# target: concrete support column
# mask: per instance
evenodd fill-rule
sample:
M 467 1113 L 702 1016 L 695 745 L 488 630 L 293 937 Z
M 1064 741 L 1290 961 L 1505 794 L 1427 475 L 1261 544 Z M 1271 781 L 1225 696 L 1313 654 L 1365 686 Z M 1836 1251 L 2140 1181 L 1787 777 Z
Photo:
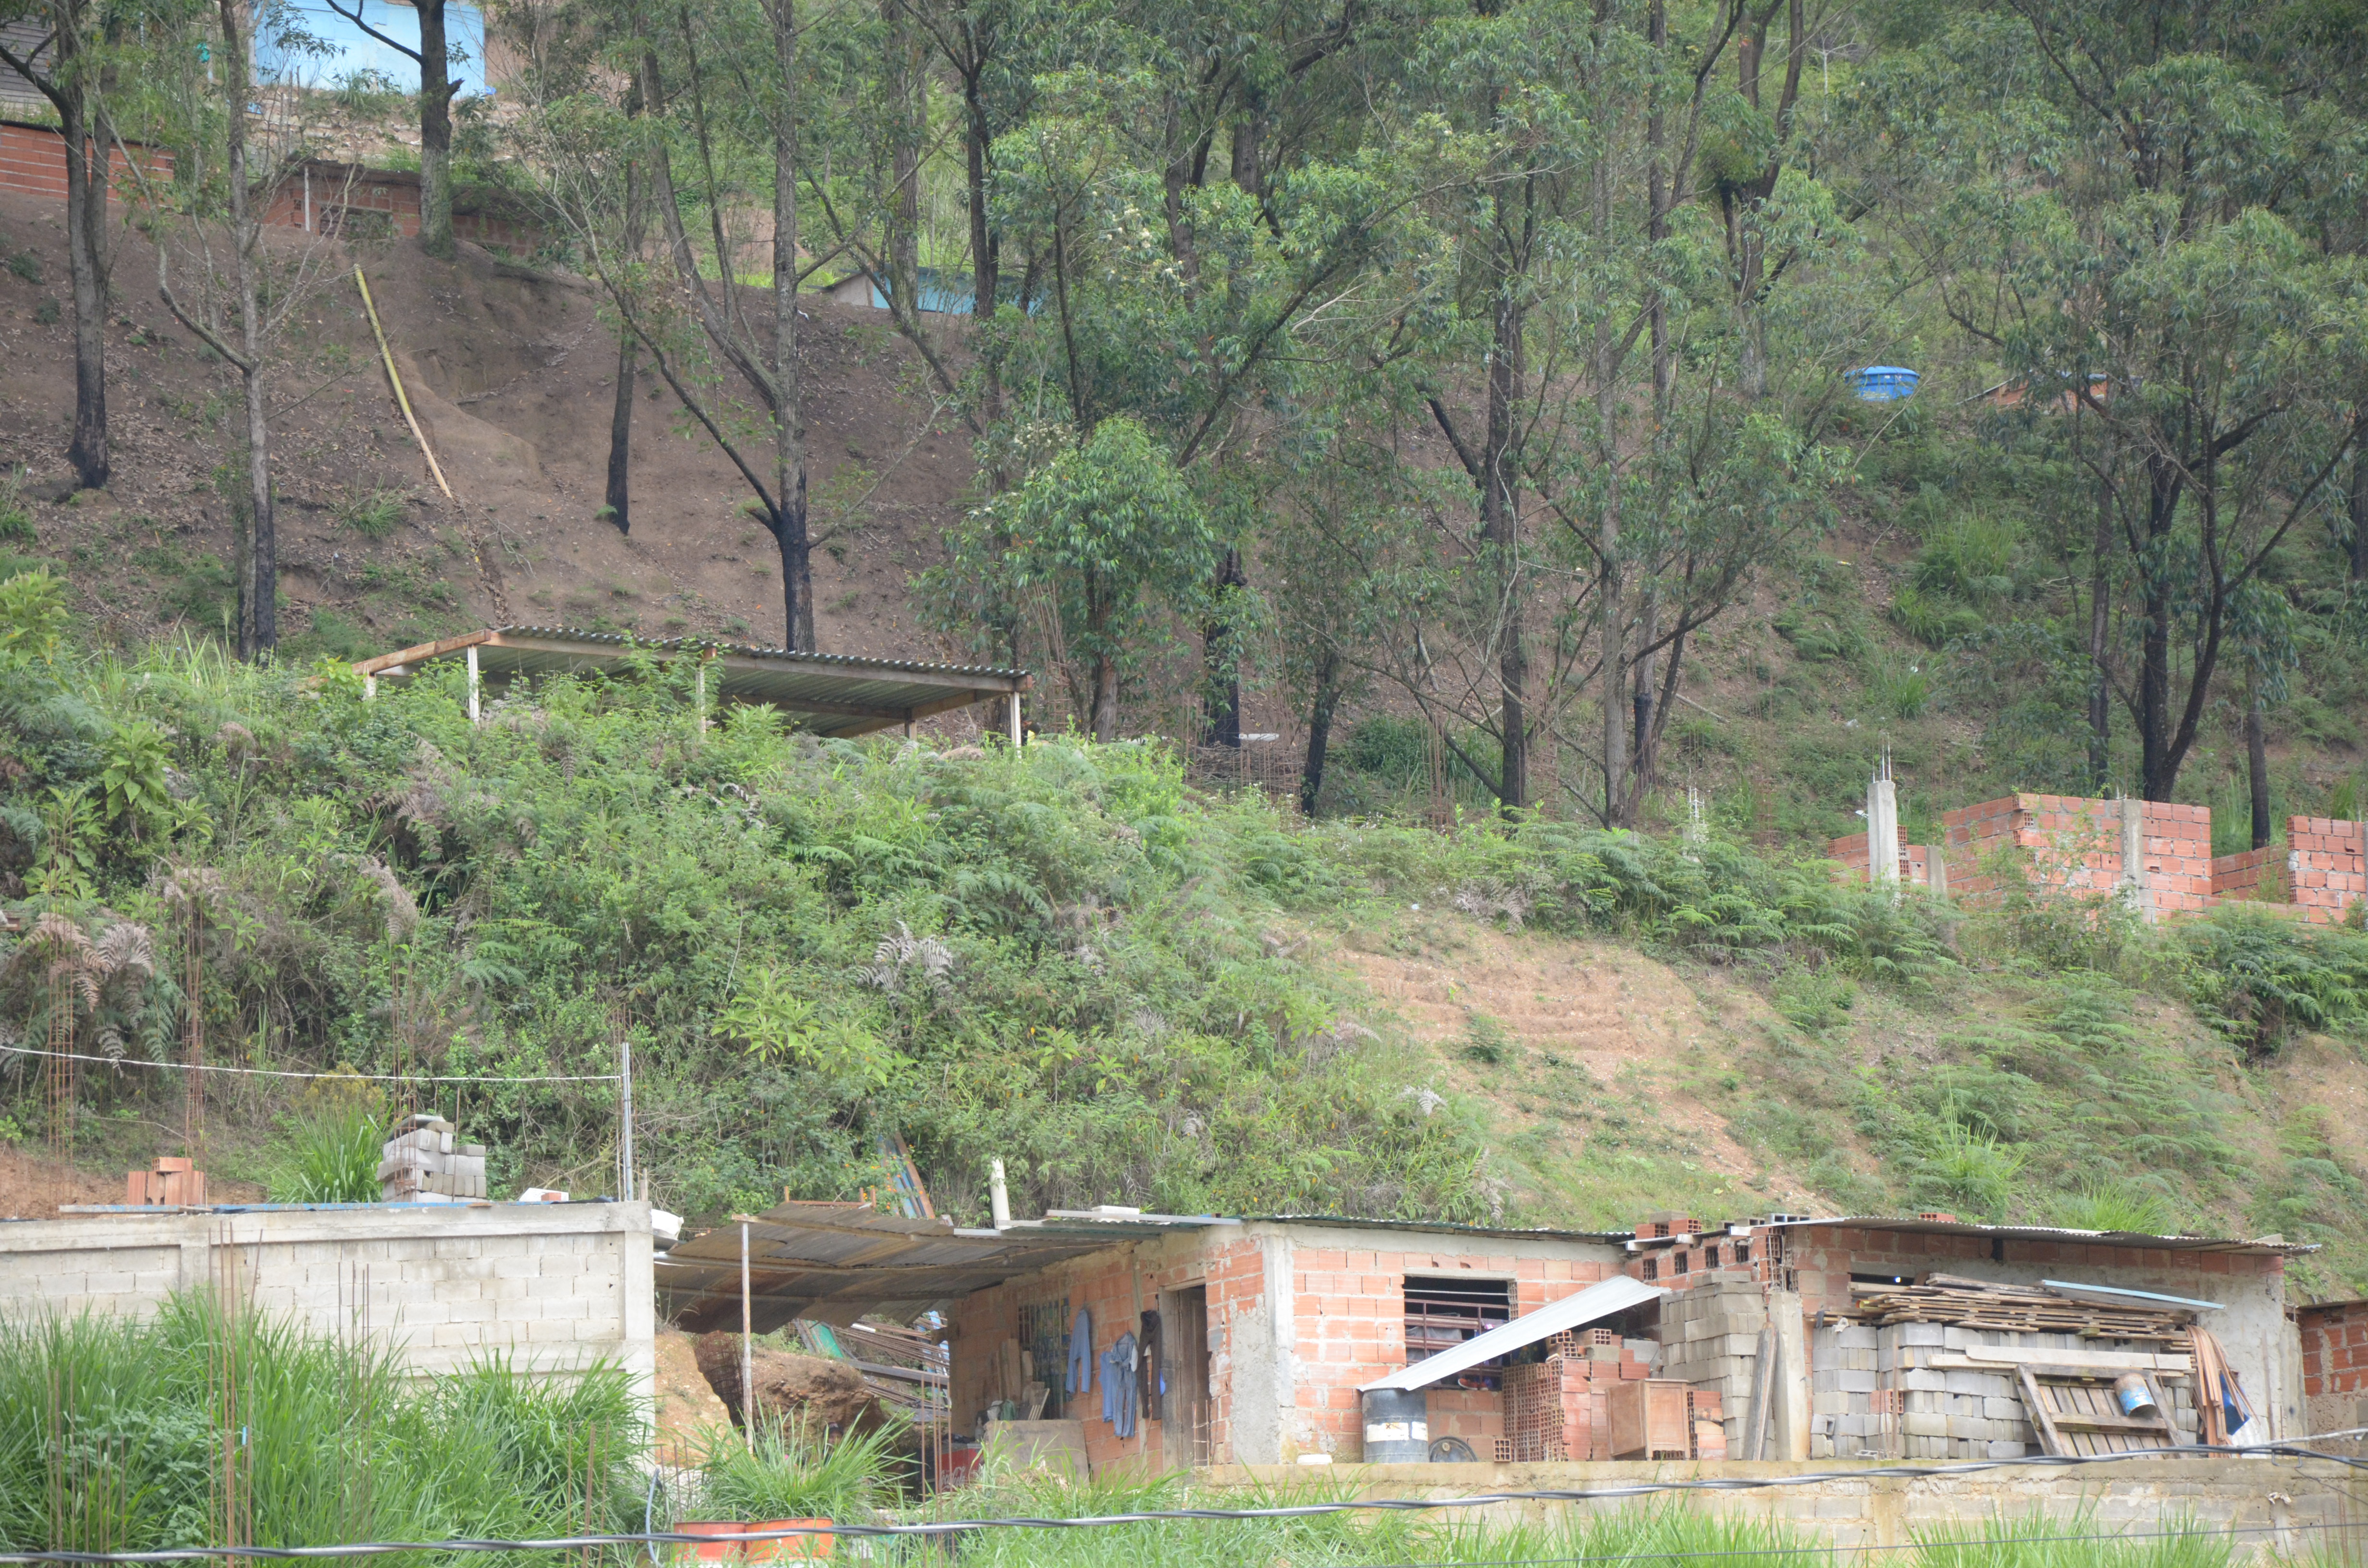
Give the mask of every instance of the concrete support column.
M 1867 808 L 1870 882 L 1878 888 L 1886 887 L 1896 893 L 1898 889 L 1900 849 L 1895 782 L 1889 775 L 1887 760 L 1883 767 L 1870 781 L 1867 797 Z
M 2146 876 L 2146 846 L 2143 801 L 2125 797 L 2118 801 L 2121 869 L 2116 890 L 2149 922 L 2154 918 L 2153 903 Z
M 481 717 L 481 676 L 478 647 L 472 645 L 466 651 L 467 691 L 467 713 L 472 725 L 478 724 Z

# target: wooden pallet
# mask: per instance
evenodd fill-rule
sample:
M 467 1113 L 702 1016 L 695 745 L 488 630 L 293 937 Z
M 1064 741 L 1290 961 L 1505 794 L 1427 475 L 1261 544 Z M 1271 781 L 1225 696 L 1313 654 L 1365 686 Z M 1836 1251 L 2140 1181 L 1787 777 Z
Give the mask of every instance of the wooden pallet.
M 2088 1455 L 2176 1448 L 2182 1439 L 2170 1420 L 2169 1402 L 2150 1377 L 2147 1382 L 2159 1414 L 2151 1418 L 2123 1415 L 2112 1394 L 2112 1378 L 2050 1375 L 2050 1369 L 2017 1368 L 2024 1405 L 2044 1452 L 2050 1455 Z

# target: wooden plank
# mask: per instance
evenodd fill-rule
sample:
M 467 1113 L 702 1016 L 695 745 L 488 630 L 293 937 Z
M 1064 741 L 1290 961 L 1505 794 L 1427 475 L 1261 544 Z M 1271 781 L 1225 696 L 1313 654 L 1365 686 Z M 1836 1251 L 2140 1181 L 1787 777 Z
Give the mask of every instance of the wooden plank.
M 2052 1405 L 2044 1396 L 2031 1369 L 2027 1367 L 2018 1368 L 2018 1376 L 2028 1415 L 2044 1454 L 2061 1456 L 2072 1452 L 2054 1421 Z
M 2169 1430 L 2168 1423 L 2159 1418 L 2142 1418 L 2085 1410 L 2078 1413 L 2059 1411 L 2055 1415 L 2055 1424 L 2063 1430 L 2081 1429 L 2110 1433 L 2136 1432 L 2167 1435 Z
M 1968 1346 L 1963 1355 L 1971 1361 L 2067 1367 L 2117 1374 L 2127 1371 L 2187 1374 L 2194 1369 L 2191 1356 L 2166 1353 L 2051 1349 L 2045 1347 Z M 1933 1365 L 1943 1364 L 1936 1357 Z
M 469 647 L 496 641 L 496 633 L 488 630 L 461 634 L 379 655 L 359 662 L 353 667 L 358 674 L 374 675 L 390 668 L 422 662 Z

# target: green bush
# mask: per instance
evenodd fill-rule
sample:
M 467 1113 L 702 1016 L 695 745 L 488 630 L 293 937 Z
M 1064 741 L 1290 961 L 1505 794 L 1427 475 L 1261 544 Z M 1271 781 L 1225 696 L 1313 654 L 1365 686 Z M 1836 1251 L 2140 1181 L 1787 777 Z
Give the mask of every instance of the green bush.
M 318 1336 L 252 1313 L 224 1313 L 211 1291 L 176 1296 L 153 1320 L 51 1316 L 0 1322 L 0 1543 L 12 1550 L 152 1551 L 221 1539 L 216 1492 L 226 1447 L 240 1454 L 248 1519 L 241 1537 L 270 1546 L 372 1540 L 433 1540 L 452 1536 L 527 1538 L 640 1526 L 642 1495 L 635 1462 L 643 1442 L 641 1417 L 621 1368 L 599 1364 L 571 1382 L 549 1381 L 493 1362 L 422 1382 L 409 1377 L 383 1340 Z
M 2275 1051 L 2299 1032 L 2368 1026 L 2368 937 L 2345 927 L 2310 926 L 2261 912 L 2227 905 L 2204 920 L 2183 923 L 2179 934 L 2190 997 L 2221 1031 L 2258 1054 Z
M 360 1091 L 339 1095 L 313 1095 L 284 1118 L 267 1166 L 266 1182 L 270 1201 L 291 1203 L 352 1203 L 379 1201 L 383 1189 L 377 1175 L 385 1136 L 377 1097 Z
M 842 1523 L 871 1522 L 895 1488 L 896 1472 L 905 1467 L 895 1454 L 904 1435 L 900 1427 L 886 1426 L 830 1440 L 791 1421 L 758 1419 L 746 1437 L 733 1431 L 711 1431 L 700 1461 L 699 1508 L 705 1518 L 746 1522 L 821 1517 Z
M 349 498 L 336 512 L 336 521 L 373 540 L 382 540 L 392 535 L 403 522 L 404 499 L 401 493 L 381 489 Z
M 1965 517 L 1951 522 L 1928 539 L 1910 569 L 1912 586 L 1926 595 L 1977 605 L 2011 595 L 2014 587 L 2013 574 L 2020 540 L 2019 532 L 2010 523 L 1995 518 Z

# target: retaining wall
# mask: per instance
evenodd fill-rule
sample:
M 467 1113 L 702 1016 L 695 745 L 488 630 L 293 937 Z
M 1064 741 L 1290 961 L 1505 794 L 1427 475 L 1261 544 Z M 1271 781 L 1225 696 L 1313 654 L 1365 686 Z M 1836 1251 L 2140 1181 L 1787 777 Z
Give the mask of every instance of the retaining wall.
M 1364 1497 L 1444 1497 L 1502 1490 L 1587 1490 L 1658 1480 L 1779 1479 L 1839 1472 L 1844 1478 L 1752 1490 L 1680 1494 L 1683 1506 L 1707 1513 L 1790 1523 L 1837 1547 L 1907 1548 L 1918 1530 L 1966 1540 L 1991 1518 L 2039 1516 L 2096 1530 L 2151 1531 L 2189 1524 L 2237 1532 L 2240 1560 L 2258 1551 L 2303 1560 L 2325 1544 L 2331 1562 L 2368 1547 L 2368 1506 L 2355 1471 L 2330 1460 L 2231 1457 L 2143 1459 L 2068 1469 L 2011 1466 L 1968 1475 L 1901 1477 L 1851 1474 L 1878 1468 L 1871 1462 L 1822 1460 L 1704 1463 L 1418 1464 L 1335 1467 L 1326 1472 L 1327 1490 Z M 1574 1508 L 1599 1511 L 1652 1506 L 1643 1499 L 1573 1503 L 1532 1502 L 1469 1509 L 1444 1509 L 1429 1517 L 1501 1528 L 1517 1523 L 1551 1524 Z M 1214 1485 L 1277 1491 L 1307 1484 L 1305 1471 L 1280 1466 L 1214 1469 L 1202 1473 Z
M 482 1356 L 503 1353 L 522 1368 L 547 1374 L 576 1373 L 601 1358 L 622 1363 L 645 1396 L 655 1373 L 653 1249 L 648 1204 L 375 1205 L 336 1209 L 75 1216 L 0 1224 L 0 1316 L 18 1320 L 45 1312 L 149 1314 L 176 1291 L 231 1286 L 267 1314 L 290 1314 L 318 1333 L 347 1335 L 359 1324 L 394 1342 L 405 1365 L 421 1375 L 451 1371 Z

